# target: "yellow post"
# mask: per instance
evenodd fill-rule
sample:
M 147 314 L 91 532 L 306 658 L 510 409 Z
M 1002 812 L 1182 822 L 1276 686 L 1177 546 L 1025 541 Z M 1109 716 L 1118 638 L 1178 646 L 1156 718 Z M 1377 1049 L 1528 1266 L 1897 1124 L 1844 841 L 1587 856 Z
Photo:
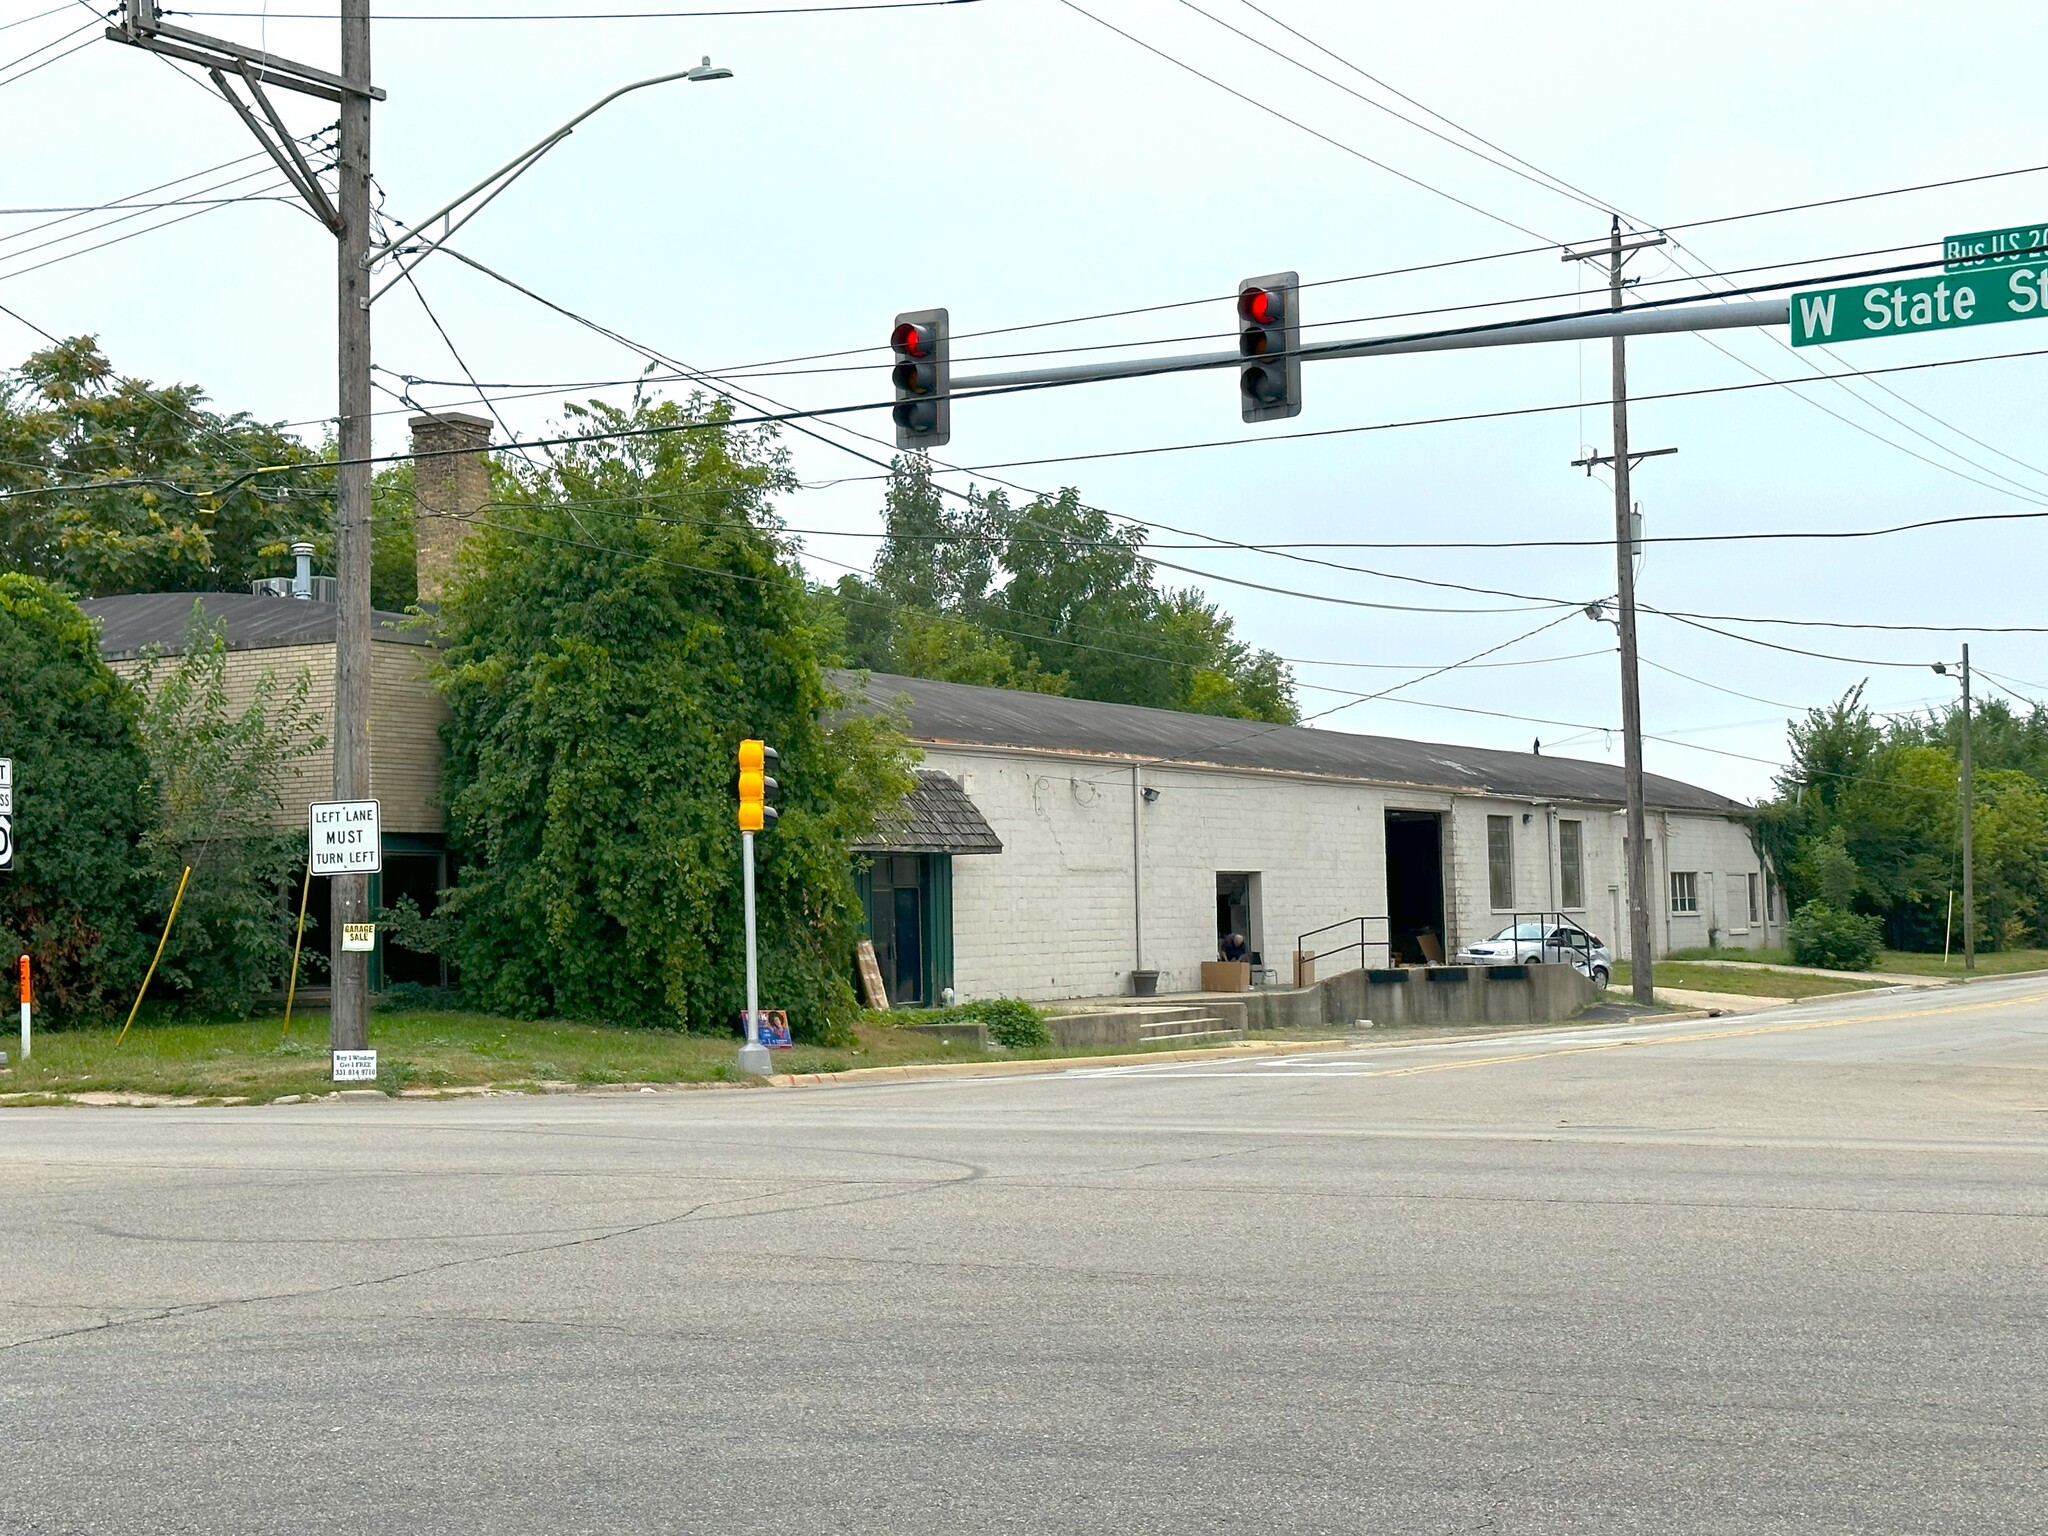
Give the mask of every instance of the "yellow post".
M 302 885 L 302 897 L 299 911 L 293 958 L 281 1039 L 288 1037 L 290 1021 L 295 993 L 297 971 L 299 967 L 305 918 L 310 887 L 311 871 L 309 863 Z
M 116 1042 L 117 1046 L 123 1042 L 133 1022 L 163 952 L 182 899 L 191 871 L 189 864 L 184 869 L 165 928 L 154 956 L 123 1028 Z

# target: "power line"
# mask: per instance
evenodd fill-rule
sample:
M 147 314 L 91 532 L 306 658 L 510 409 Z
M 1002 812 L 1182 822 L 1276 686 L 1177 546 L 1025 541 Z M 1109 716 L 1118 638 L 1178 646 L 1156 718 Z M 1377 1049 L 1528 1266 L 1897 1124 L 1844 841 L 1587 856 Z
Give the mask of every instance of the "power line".
M 1256 47 L 1286 62 L 1363 103 L 1447 144 L 1554 194 L 1563 195 L 1585 207 L 1601 212 L 1613 211 L 1606 206 L 1574 190 L 1566 190 L 1557 180 L 1539 171 L 1531 176 L 1532 167 L 1526 169 L 1484 153 L 1363 93 L 1224 20 L 1189 0 L 1177 0 L 1181 5 Z M 1338 56 L 1255 6 L 1248 6 L 1270 21 L 1334 58 Z M 1393 89 L 1344 60 L 1338 60 L 1385 89 Z M 1402 97 L 1415 105 L 1413 98 Z
M 102 204 L 82 205 L 66 217 L 1 236 L 0 241 L 11 241 L 87 214 L 116 209 L 134 204 L 137 200 L 254 160 L 266 158 L 262 151 L 256 151 L 116 198 Z M 300 139 L 302 145 L 309 144 L 324 134 L 327 130 Z M 12 214 L 30 213 L 35 210 L 11 209 L 2 211 Z
M 50 8 L 10 22 L 0 23 L 0 33 L 36 21 L 66 10 L 70 9 L 70 0 L 64 0 L 64 2 Z
M 46 260 L 0 273 L 0 282 L 16 278 L 149 234 L 238 203 L 281 200 L 268 195 L 289 185 L 281 178 L 265 184 L 262 192 L 225 202 L 203 205 L 190 211 L 96 243 L 51 257 Z
M 1567 402 L 1277 434 L 1256 438 L 1217 439 L 969 466 L 944 466 L 956 473 L 981 474 L 986 470 L 1142 456 L 1454 424 L 1574 411 L 1608 403 L 1597 400 Z M 768 412 L 722 424 L 689 423 L 520 440 L 503 445 L 508 448 L 554 446 L 712 428 L 717 425 L 745 426 L 809 421 L 890 408 L 893 401 L 872 401 L 833 406 Z M 2048 355 L 2048 348 L 1931 361 L 1858 371 L 1844 376 L 1908 373 L 1983 363 L 2022 360 Z M 1637 402 L 1706 397 L 1832 380 L 1837 375 L 1825 375 L 1813 380 L 1769 380 L 1756 383 L 1701 387 L 1632 396 Z M 1032 383 L 956 393 L 955 400 L 986 398 L 1065 386 L 1061 383 Z M 375 465 L 468 450 L 451 449 L 425 453 L 370 455 L 348 462 Z M 110 480 L 56 489 L 89 489 L 146 482 Z M 266 466 L 273 472 L 297 471 L 302 465 Z M 692 377 L 715 386 L 714 376 L 693 373 Z M 322 460 L 321 464 L 331 468 L 344 461 Z M 562 308 L 542 298 L 551 308 Z
M 17 57 L 0 64 L 0 74 L 19 65 L 88 31 L 94 30 L 98 24 L 97 17 L 94 22 L 75 27 Z
M 869 3 L 682 11 L 560 12 L 539 13 L 517 12 L 487 14 L 379 12 L 376 19 L 380 23 L 397 21 L 456 22 L 540 22 L 742 18 L 751 16 L 814 15 L 927 8 L 975 3 L 979 0 L 873 0 Z M 300 12 L 229 10 L 180 10 L 166 14 L 212 18 L 336 21 L 336 12 Z
M 1059 0 L 1060 4 L 1241 101 L 1337 149 L 1418 188 L 1529 237 L 1547 242 L 1548 237 L 1515 221 L 1492 212 L 1417 177 L 1408 174 L 1229 85 L 1082 7 L 1073 0 Z
M 15 84 L 56 63 L 71 56 L 96 42 L 97 38 L 88 37 L 74 46 L 5 78 L 0 78 L 0 89 Z M 65 36 L 70 37 L 77 36 L 79 31 L 93 30 L 89 28 L 81 28 Z
M 1659 613 L 1664 617 L 1693 629 L 1716 635 L 1722 638 L 1775 651 L 1855 665 L 1920 670 L 1928 668 L 1932 663 L 1845 656 L 1786 645 L 1717 628 L 1707 623 L 1670 613 Z

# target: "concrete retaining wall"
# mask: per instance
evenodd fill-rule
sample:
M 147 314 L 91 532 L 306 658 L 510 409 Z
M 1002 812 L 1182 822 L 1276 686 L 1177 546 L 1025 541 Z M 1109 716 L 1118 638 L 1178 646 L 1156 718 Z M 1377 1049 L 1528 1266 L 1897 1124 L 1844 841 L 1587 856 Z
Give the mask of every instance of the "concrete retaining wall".
M 1055 1041 L 1062 1046 L 1131 1045 L 1141 1040 L 1139 1024 L 1161 1018 L 1168 1009 L 1212 1015 L 1222 1026 L 1252 1031 L 1348 1025 L 1368 1019 L 1379 1025 L 1532 1024 L 1569 1020 L 1598 998 L 1593 983 L 1571 966 L 1548 964 L 1529 966 L 1401 968 L 1389 971 L 1350 971 L 1301 989 L 1266 989 L 1238 995 L 1166 1000 L 1156 1009 L 1110 1009 L 1060 1016 L 1048 1021 Z
M 1326 1023 L 1368 1018 L 1380 1025 L 1547 1023 L 1569 1019 L 1596 1001 L 1593 983 L 1572 966 L 1555 964 L 1525 966 L 1404 968 L 1390 971 L 1352 971 L 1320 983 Z

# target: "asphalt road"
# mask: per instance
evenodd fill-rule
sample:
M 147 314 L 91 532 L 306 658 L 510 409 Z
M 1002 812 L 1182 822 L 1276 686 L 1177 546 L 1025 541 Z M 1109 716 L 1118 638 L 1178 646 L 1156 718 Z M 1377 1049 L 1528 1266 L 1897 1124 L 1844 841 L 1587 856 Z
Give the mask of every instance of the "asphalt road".
M 1807 1004 L 1756 1016 L 1231 1063 L 857 1087 L 174 1111 L 0 1112 L 0 1529 L 9 1533 L 1154 1532 L 2026 1532 L 2048 1525 L 2048 980 Z

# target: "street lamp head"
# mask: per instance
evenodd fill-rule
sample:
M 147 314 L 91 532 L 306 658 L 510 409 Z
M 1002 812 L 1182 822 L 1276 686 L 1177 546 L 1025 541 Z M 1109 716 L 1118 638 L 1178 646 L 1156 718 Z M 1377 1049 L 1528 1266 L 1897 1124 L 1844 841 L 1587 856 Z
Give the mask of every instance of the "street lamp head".
M 1946 676 L 1948 673 L 1948 668 L 1946 662 L 1937 662 L 1932 665 L 1932 670 L 1937 674 Z
M 686 78 L 693 82 L 733 78 L 733 71 L 727 68 L 712 65 L 709 56 L 704 56 L 701 65 L 687 71 Z

